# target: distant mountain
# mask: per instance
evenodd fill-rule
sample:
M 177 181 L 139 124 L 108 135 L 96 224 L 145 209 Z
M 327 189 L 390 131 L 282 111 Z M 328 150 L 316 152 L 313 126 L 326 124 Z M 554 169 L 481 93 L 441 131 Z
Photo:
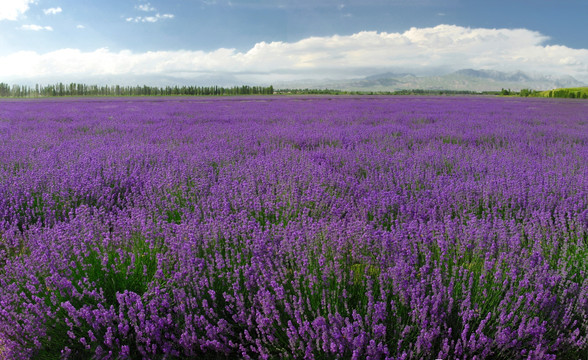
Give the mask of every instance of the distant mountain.
M 462 76 L 475 78 L 490 79 L 498 81 L 504 81 L 519 82 L 530 81 L 533 79 L 529 76 L 521 71 L 519 71 L 512 73 L 506 73 L 498 71 L 492 70 L 481 70 L 467 69 L 463 69 L 455 72 L 453 74 L 458 76 Z
M 292 81 L 244 81 L 240 74 L 222 73 L 197 74 L 191 73 L 186 74 L 180 73 L 169 75 L 108 75 L 80 77 L 75 75 L 24 79 L 0 80 L 7 83 L 33 86 L 60 83 L 79 83 L 103 85 L 160 86 L 215 86 L 228 87 L 245 85 L 258 86 L 266 86 L 273 85 L 275 89 L 335 89 L 353 91 L 387 91 L 420 89 L 429 90 L 499 91 L 504 88 L 519 91 L 520 89 L 547 90 L 558 88 L 573 88 L 587 85 L 570 76 L 557 76 L 542 74 L 532 74 L 521 71 L 509 72 L 503 72 L 494 70 L 472 69 L 462 69 L 457 71 L 438 75 L 434 73 L 426 75 L 422 73 L 416 74 L 402 71 L 379 73 L 363 77 L 340 80 L 311 78 Z
M 523 89 L 544 90 L 556 88 L 585 86 L 586 85 L 570 76 L 556 76 L 537 74 L 530 74 L 520 71 L 510 73 L 491 70 L 462 69 L 445 75 L 427 76 L 419 76 L 408 73 L 397 73 L 389 72 L 356 79 L 335 81 L 331 80 L 317 81 L 302 81 L 279 84 L 275 88 L 298 88 L 321 89 L 327 88 L 354 91 L 388 91 L 418 89 L 431 90 L 457 90 L 480 91 L 499 91 L 504 88 L 516 91 Z
M 385 73 L 373 75 L 365 77 L 365 80 L 376 80 L 394 78 L 398 78 L 415 77 L 415 75 L 410 73 L 402 73 L 398 74 L 390 72 Z

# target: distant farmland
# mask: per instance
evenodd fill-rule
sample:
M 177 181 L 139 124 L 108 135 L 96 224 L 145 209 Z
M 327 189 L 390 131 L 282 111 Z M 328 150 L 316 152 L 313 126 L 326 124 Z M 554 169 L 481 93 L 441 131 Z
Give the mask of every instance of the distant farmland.
M 562 98 L 569 98 L 588 99 L 588 87 L 580 87 L 576 88 L 564 88 L 545 91 L 541 92 L 537 95 L 541 97 Z

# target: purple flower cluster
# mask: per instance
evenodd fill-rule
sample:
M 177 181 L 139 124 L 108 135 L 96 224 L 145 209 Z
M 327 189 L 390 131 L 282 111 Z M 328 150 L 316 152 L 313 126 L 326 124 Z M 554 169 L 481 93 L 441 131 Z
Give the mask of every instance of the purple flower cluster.
M 588 358 L 588 102 L 568 100 L 464 97 L 257 97 L 253 98 L 75 99 L 0 102 L 0 358 L 13 359 L 189 359 L 212 358 L 274 359 L 541 359 Z

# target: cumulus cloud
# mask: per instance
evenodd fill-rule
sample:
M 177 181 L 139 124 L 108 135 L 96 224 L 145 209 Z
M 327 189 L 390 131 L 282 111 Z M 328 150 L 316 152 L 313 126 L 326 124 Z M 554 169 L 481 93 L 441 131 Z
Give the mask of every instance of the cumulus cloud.
M 52 8 L 44 9 L 43 11 L 45 15 L 54 15 L 62 12 L 62 8 L 60 7 L 56 7 L 58 8 Z
M 52 75 L 76 75 L 80 76 L 107 75 L 162 75 L 188 78 L 208 74 L 230 74 L 241 78 L 269 80 L 274 81 L 302 78 L 341 78 L 397 68 L 412 69 L 416 72 L 431 69 L 459 70 L 463 68 L 490 69 L 502 71 L 514 71 L 518 70 L 559 75 L 571 75 L 583 81 L 588 81 L 588 49 L 575 49 L 559 45 L 545 45 L 547 37 L 537 32 L 525 29 L 500 29 L 470 28 L 451 25 L 441 25 L 428 28 L 412 28 L 402 33 L 362 32 L 347 36 L 311 37 L 295 42 L 260 42 L 245 52 L 223 48 L 212 51 L 158 51 L 139 53 L 128 51 L 114 52 L 104 48 L 89 53 L 74 49 L 64 49 L 48 53 L 22 52 L 0 57 L 0 77 L 14 76 L 29 77 Z
M 22 25 L 21 28 L 22 30 L 39 31 L 45 30 L 46 31 L 53 31 L 53 28 L 50 26 L 43 26 L 31 24 L 25 24 L 27 25 Z
M 37 2 L 37 0 L 0 0 L 0 20 L 17 20 L 18 17 L 23 14 L 29 9 L 29 5 Z

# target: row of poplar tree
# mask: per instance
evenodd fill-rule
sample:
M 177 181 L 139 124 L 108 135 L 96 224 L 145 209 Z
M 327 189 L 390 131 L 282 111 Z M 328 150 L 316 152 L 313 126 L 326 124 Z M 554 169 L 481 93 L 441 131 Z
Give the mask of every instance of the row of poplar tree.
M 0 97 L 28 98 L 43 97 L 74 96 L 179 96 L 183 95 L 194 96 L 212 96 L 235 95 L 269 95 L 274 93 L 273 86 L 266 87 L 256 86 L 237 86 L 231 87 L 207 86 L 169 86 L 163 87 L 147 86 L 91 85 L 76 83 L 65 84 L 61 83 L 49 85 L 21 86 L 23 85 L 9 85 L 5 83 L 0 83 Z

